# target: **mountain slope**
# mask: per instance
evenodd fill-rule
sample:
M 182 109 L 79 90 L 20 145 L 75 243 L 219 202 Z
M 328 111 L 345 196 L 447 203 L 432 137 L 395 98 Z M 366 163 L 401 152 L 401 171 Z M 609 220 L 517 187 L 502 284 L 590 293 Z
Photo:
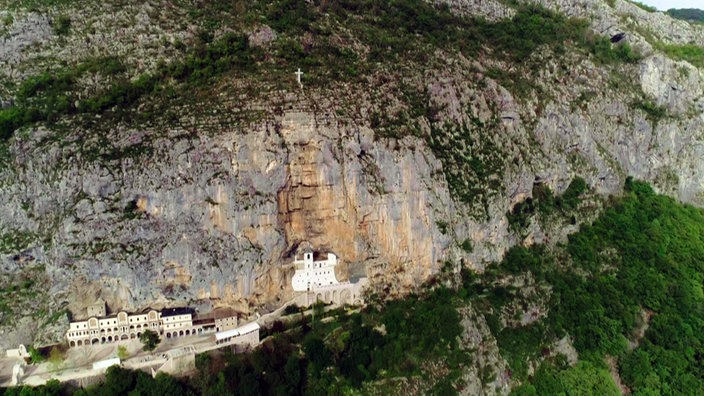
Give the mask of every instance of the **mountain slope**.
M 517 228 L 506 214 L 533 195 L 537 186 L 561 193 L 579 175 L 596 194 L 617 194 L 628 175 L 652 182 L 659 192 L 702 206 L 704 106 L 701 64 L 687 54 L 704 44 L 704 29 L 621 1 L 541 1 L 542 7 L 517 2 L 455 1 L 438 8 L 417 0 L 397 2 L 305 1 L 247 2 L 32 2 L 2 4 L 4 21 L 0 128 L 3 135 L 0 183 L 0 218 L 3 283 L 3 346 L 62 336 L 68 309 L 76 318 L 100 295 L 112 310 L 191 304 L 203 311 L 226 304 L 247 313 L 273 306 L 291 295 L 289 271 L 281 267 L 299 245 L 310 242 L 317 250 L 334 252 L 345 261 L 340 276 L 369 274 L 377 291 L 392 297 L 412 292 L 449 259 L 479 271 L 516 244 L 563 241 L 576 225 L 530 218 Z M 595 212 L 575 213 L 574 224 L 590 220 Z M 626 42 L 610 44 L 610 35 L 626 31 Z M 299 66 L 305 74 L 300 88 L 293 73 Z

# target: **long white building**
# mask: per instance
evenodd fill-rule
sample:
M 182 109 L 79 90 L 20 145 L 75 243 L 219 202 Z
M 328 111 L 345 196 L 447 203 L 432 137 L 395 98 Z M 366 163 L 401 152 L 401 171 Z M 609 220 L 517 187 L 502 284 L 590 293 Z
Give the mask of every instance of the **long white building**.
M 259 342 L 259 335 L 260 325 L 256 322 L 251 322 L 233 329 L 215 333 L 215 341 L 217 345 L 223 345 L 235 343 L 239 344 L 243 344 L 251 346 L 256 346 Z
M 161 312 L 151 310 L 145 313 L 130 315 L 125 312 L 120 312 L 116 315 L 109 316 L 100 318 L 96 317 L 92 317 L 84 321 L 71 322 L 68 330 L 66 334 L 69 346 L 78 346 L 125 340 L 133 338 L 137 338 L 146 330 L 150 330 L 160 334 L 162 317 Z
M 145 330 L 150 330 L 156 333 L 162 338 L 171 338 L 215 332 L 224 328 L 236 327 L 237 321 L 237 315 L 231 316 L 196 320 L 194 310 L 190 308 L 168 308 L 160 311 L 152 310 L 132 315 L 122 311 L 114 315 L 103 317 L 91 317 L 84 321 L 71 322 L 66 337 L 70 347 L 114 342 L 139 338 Z M 95 313 L 100 311 L 89 310 L 88 313 Z

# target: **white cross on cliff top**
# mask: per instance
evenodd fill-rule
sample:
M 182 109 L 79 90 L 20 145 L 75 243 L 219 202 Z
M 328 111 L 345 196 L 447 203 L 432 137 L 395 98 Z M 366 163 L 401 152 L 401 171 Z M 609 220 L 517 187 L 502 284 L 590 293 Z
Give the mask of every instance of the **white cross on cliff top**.
M 300 69 L 299 67 L 297 71 L 297 72 L 293 73 L 297 75 L 297 81 L 300 87 L 302 88 L 301 76 L 304 74 Z

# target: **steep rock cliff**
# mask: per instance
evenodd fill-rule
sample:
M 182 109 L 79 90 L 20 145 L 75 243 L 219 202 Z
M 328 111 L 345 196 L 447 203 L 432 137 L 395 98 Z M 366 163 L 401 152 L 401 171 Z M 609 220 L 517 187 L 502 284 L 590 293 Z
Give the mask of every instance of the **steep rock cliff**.
M 586 54 L 541 48 L 519 64 L 482 56 L 472 59 L 439 51 L 425 67 L 388 65 L 364 77 L 362 85 L 331 81 L 323 86 L 257 85 L 258 95 L 241 93 L 246 80 L 218 85 L 223 100 L 200 107 L 178 109 L 177 119 L 165 124 L 104 123 L 96 116 L 88 125 L 69 121 L 48 126 L 33 125 L 17 132 L 7 143 L 0 178 L 0 225 L 3 237 L 3 286 L 19 285 L 23 279 L 36 279 L 13 305 L 3 309 L 1 347 L 44 337 L 58 339 L 64 330 L 57 320 L 66 309 L 77 318 L 100 295 L 112 310 L 192 304 L 204 312 L 216 306 L 232 306 L 244 312 L 270 308 L 291 296 L 291 269 L 282 267 L 301 243 L 311 243 L 317 250 L 334 252 L 342 259 L 341 277 L 371 276 L 374 291 L 393 297 L 412 291 L 449 260 L 479 271 L 525 237 L 511 231 L 505 213 L 531 195 L 536 182 L 562 192 L 576 174 L 586 179 L 591 189 L 602 194 L 617 194 L 628 175 L 651 181 L 661 191 L 702 206 L 704 108 L 703 71 L 691 64 L 666 57 L 649 42 L 654 37 L 667 43 L 702 43 L 703 27 L 648 13 L 626 2 L 584 1 L 578 2 L 543 1 L 544 6 L 589 20 L 595 32 L 629 31 L 630 41 L 646 55 L 638 63 L 606 67 Z M 78 33 L 62 39 L 46 25 L 59 11 L 50 9 L 37 14 L 18 10 L 5 38 L 6 48 L 28 48 L 23 51 L 0 51 L 0 60 L 24 72 L 5 75 L 4 79 L 20 78 L 38 68 L 34 61 L 47 51 L 60 60 L 83 55 L 62 49 L 68 43 L 78 42 Z M 130 29 L 157 30 L 119 47 L 132 74 L 151 69 L 150 57 L 175 56 L 156 43 L 194 37 L 188 22 L 179 30 L 164 22 L 170 11 L 156 3 L 122 9 L 125 19 L 136 18 Z M 513 15 L 515 10 L 498 1 L 447 1 L 453 10 L 466 14 L 478 13 L 496 21 Z M 413 93 L 422 93 L 421 100 L 432 112 L 407 118 Z M 527 93 L 496 69 L 526 76 L 533 84 Z M 14 321 L 32 318 L 51 327 L 19 330 Z M 93 28 L 106 35 L 115 34 L 110 24 L 120 20 L 120 14 Z M 565 234 L 545 235 L 536 228 L 526 240 L 557 240 Z M 84 11 L 86 18 L 104 19 L 98 5 Z M 54 37 L 41 47 L 28 45 L 46 35 Z M 388 125 L 377 120 L 379 114 L 402 121 Z M 102 52 L 111 51 L 113 40 L 101 38 Z M 88 92 L 105 81 L 83 81 Z M 648 21 L 651 37 L 636 28 Z M 361 54 L 370 51 L 360 43 L 352 44 Z M 147 22 L 162 14 L 159 25 Z M 88 28 L 77 22 L 76 31 Z M 395 133 L 412 128 L 414 133 Z

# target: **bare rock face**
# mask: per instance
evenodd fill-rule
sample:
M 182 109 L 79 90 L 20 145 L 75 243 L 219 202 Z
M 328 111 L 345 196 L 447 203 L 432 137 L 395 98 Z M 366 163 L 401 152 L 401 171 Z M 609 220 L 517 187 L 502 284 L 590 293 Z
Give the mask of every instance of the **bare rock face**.
M 23 58 L 23 51 L 26 47 L 40 43 L 45 40 L 49 39 L 53 34 L 51 29 L 50 20 L 48 17 L 35 13 L 28 13 L 18 16 L 12 16 L 12 22 L 9 26 L 5 26 L 6 32 L 0 36 L 0 64 L 5 71 L 12 71 L 12 66 L 17 64 Z M 8 18 L 4 15 L 0 15 L 6 17 L 2 19 Z
M 686 115 L 690 111 L 696 112 L 702 110 L 696 108 L 697 104 L 704 96 L 702 89 L 702 82 L 704 75 L 699 69 L 686 62 L 677 62 L 661 55 L 655 55 L 645 58 L 640 66 L 640 85 L 644 93 L 655 99 L 655 105 L 663 106 L 676 116 Z
M 436 0 L 435 3 L 448 6 L 453 12 L 464 15 L 474 15 L 483 17 L 490 21 L 493 21 L 513 17 L 515 14 L 515 10 L 498 0 L 478 0 L 474 1 L 458 0 Z
M 284 114 L 282 119 L 256 125 L 243 135 L 237 130 L 214 137 L 177 137 L 182 131 L 171 131 L 171 137 L 149 142 L 155 154 L 116 162 L 90 161 L 83 157 L 78 145 L 62 149 L 55 144 L 44 146 L 37 141 L 22 142 L 23 152 L 12 165 L 17 173 L 5 173 L 16 182 L 30 172 L 35 177 L 1 190 L 3 223 L 7 229 L 31 230 L 34 234 L 53 233 L 53 247 L 44 253 L 56 302 L 65 301 L 78 318 L 97 297 L 105 298 L 111 311 L 194 304 L 205 310 L 219 306 L 230 306 L 245 312 L 259 306 L 278 303 L 291 296 L 290 269 L 282 268 L 298 244 L 308 241 L 318 250 L 335 252 L 352 273 L 365 274 L 365 261 L 373 260 L 398 267 L 399 294 L 405 294 L 404 287 L 417 286 L 433 272 L 445 257 L 449 238 L 438 232 L 433 209 L 449 205 L 450 199 L 442 180 L 434 177 L 438 166 L 418 139 L 391 143 L 393 148 L 375 140 L 369 128 L 317 126 L 314 113 L 298 112 Z M 121 131 L 124 140 L 116 145 L 138 145 L 154 131 Z M 58 205 L 69 214 L 49 224 L 40 214 L 51 214 Z M 9 256 L 6 266 L 16 265 Z
M 357 263 L 376 258 L 395 264 L 407 266 L 405 283 L 416 284 L 438 269 L 436 263 L 444 258 L 443 248 L 449 241 L 438 233 L 432 209 L 450 201 L 448 195 L 436 196 L 428 191 L 429 184 L 434 184 L 431 174 L 437 170 L 437 163 L 428 163 L 423 154 L 423 144 L 416 139 L 395 142 L 394 152 L 381 142 L 375 142 L 373 132 L 365 127 L 349 130 L 316 130 L 309 114 L 290 114 L 283 119 L 281 131 L 286 146 L 290 147 L 289 162 L 285 167 L 286 181 L 277 194 L 278 213 L 286 241 L 291 245 L 307 240 L 321 249 L 333 251 L 350 263 Z

